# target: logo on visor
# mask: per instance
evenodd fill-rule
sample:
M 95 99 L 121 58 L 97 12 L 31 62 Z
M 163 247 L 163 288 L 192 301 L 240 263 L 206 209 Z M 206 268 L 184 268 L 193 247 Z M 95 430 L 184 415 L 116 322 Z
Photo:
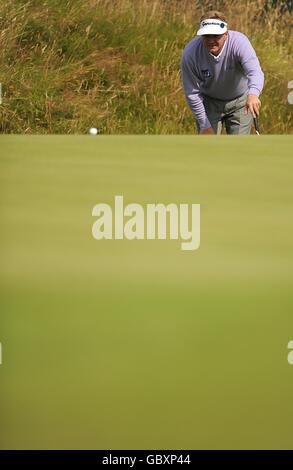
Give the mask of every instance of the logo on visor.
M 204 21 L 201 23 L 201 27 L 210 26 L 212 25 L 219 26 L 222 28 L 226 27 L 225 26 L 225 23 L 222 22 L 222 23 L 210 21 Z

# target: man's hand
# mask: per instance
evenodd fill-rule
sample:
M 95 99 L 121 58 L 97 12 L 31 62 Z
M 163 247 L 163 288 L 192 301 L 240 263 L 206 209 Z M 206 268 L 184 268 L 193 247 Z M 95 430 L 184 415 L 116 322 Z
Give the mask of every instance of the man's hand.
M 259 100 L 258 96 L 251 94 L 247 96 L 247 99 L 245 113 L 246 114 L 247 114 L 249 109 L 251 113 L 254 118 L 258 116 L 259 114 L 259 109 L 261 105 L 261 101 Z
M 200 134 L 203 135 L 211 135 L 215 134 L 212 127 L 204 129 L 202 129 L 200 130 Z

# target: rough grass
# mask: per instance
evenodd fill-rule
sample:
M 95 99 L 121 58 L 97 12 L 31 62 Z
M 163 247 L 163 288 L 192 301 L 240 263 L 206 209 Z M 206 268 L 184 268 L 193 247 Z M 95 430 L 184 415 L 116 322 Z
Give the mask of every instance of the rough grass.
M 292 42 L 290 36 L 292 17 L 288 11 L 266 7 L 266 0 L 248 1 L 218 1 L 214 2 L 187 0 L 7 0 L 0 5 L 0 78 L 4 92 L 3 103 L 0 107 L 0 132 L 7 133 L 82 133 L 94 125 L 104 134 L 125 133 L 164 133 L 169 134 L 194 133 L 194 119 L 187 107 L 183 96 L 180 78 L 179 65 L 183 47 L 194 35 L 199 19 L 205 8 L 213 6 L 226 12 L 230 27 L 248 35 L 257 52 L 266 76 L 266 83 L 262 99 L 261 127 L 264 133 L 292 133 L 293 126 L 292 107 L 287 103 L 288 83 L 292 78 Z

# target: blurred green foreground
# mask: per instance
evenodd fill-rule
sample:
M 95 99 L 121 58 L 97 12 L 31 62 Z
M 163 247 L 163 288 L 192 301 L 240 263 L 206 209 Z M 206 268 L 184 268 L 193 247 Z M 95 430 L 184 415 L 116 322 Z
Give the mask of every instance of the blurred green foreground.
M 288 342 L 293 339 L 293 181 L 292 136 L 262 136 L 202 138 L 193 136 L 85 136 L 59 137 L 0 136 L 1 241 L 0 250 L 1 310 L 0 339 L 3 355 L 0 376 L 1 448 L 193 449 L 226 448 L 292 448 L 293 368 L 288 362 Z M 114 195 L 123 195 L 125 203 L 201 203 L 201 245 L 198 251 L 180 251 L 180 240 L 164 241 L 93 240 L 91 230 L 94 220 L 91 214 L 94 205 L 103 202 L 114 205 Z

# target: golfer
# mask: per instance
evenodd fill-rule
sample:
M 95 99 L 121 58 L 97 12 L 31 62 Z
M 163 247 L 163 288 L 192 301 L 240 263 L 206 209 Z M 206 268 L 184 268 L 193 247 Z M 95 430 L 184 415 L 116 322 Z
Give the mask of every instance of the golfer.
M 198 37 L 189 42 L 183 51 L 181 67 L 183 86 L 187 102 L 195 117 L 198 130 L 200 134 L 220 134 L 224 123 L 227 134 L 250 134 L 253 117 L 258 116 L 261 103 L 259 97 L 262 91 L 264 82 L 264 75 L 261 69 L 259 61 L 253 48 L 247 37 L 242 33 L 228 30 L 228 26 L 225 16 L 219 11 L 210 11 L 201 18 L 200 28 L 197 33 Z

